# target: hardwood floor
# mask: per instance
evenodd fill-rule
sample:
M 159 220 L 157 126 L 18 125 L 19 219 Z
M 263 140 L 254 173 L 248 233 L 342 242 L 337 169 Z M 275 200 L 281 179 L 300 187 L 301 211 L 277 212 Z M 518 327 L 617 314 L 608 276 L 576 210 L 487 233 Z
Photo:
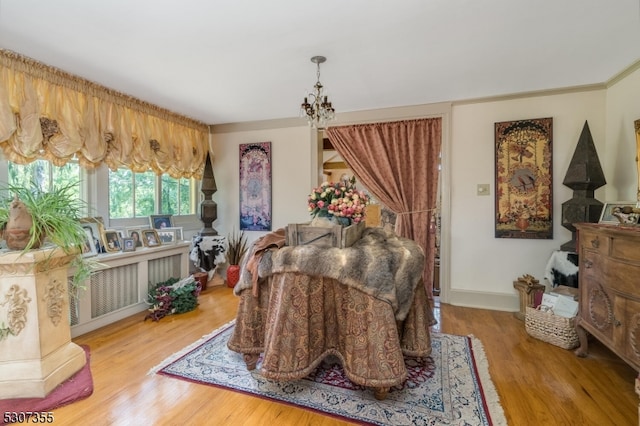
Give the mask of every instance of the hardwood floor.
M 189 313 L 166 317 L 158 322 L 144 321 L 144 312 L 74 339 L 76 343 L 91 347 L 91 367 L 94 383 L 94 392 L 89 398 L 54 410 L 55 425 L 317 425 L 324 426 L 350 424 L 331 417 L 231 391 L 146 373 L 167 357 L 234 318 L 238 300 L 229 287 L 211 287 L 201 294 L 199 308 Z M 459 307 L 443 304 L 435 310 L 440 320 L 435 331 L 462 335 L 473 334 L 482 341 L 489 363 L 491 374 L 509 425 L 638 425 L 638 398 L 634 391 L 635 371 L 595 340 L 591 340 L 590 355 L 586 360 L 575 357 L 573 353 L 529 337 L 524 330 L 524 324 L 511 313 Z

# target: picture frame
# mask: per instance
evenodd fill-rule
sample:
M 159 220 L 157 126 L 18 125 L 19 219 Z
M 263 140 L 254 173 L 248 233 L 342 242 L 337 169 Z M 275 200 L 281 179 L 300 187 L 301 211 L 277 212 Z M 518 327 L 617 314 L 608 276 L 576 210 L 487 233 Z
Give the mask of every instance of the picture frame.
M 272 231 L 272 177 L 271 142 L 239 144 L 239 194 L 240 230 L 259 231 Z
M 142 231 L 150 229 L 149 227 L 141 226 L 143 227 L 137 226 L 133 227 L 127 227 L 126 230 L 127 235 L 126 236 L 134 239 L 135 245 L 136 248 L 140 248 L 145 246 L 143 241 L 142 232 Z
M 166 228 L 162 229 L 157 229 L 156 231 L 160 240 L 162 244 L 172 244 L 177 242 L 176 234 L 176 230 L 172 228 Z
M 150 223 L 150 227 L 154 229 L 161 229 L 171 227 L 173 227 L 173 222 L 172 215 L 150 215 L 149 217 Z
M 157 232 L 156 229 L 147 229 L 142 231 L 142 238 L 143 242 L 146 247 L 156 247 L 161 245 L 162 243 L 160 240 Z
M 93 235 L 90 228 L 84 228 L 85 232 L 87 237 L 82 249 L 82 257 L 84 258 L 89 257 L 96 256 L 98 253 Z
M 182 241 L 183 239 L 183 227 L 171 227 L 163 229 L 163 231 L 174 231 L 175 235 L 174 242 Z M 157 231 L 160 232 L 160 230 Z
M 126 237 L 122 238 L 122 251 L 125 252 L 132 252 L 136 250 L 136 241 L 131 237 Z
M 122 250 L 122 243 L 120 235 L 117 230 L 110 229 L 103 232 L 103 236 L 104 246 L 107 253 L 113 253 L 118 252 Z
M 637 201 L 616 201 L 612 202 L 605 202 L 598 223 L 603 224 L 621 224 L 617 217 L 613 215 L 615 208 L 620 207 L 630 206 L 632 207 L 636 205 Z M 639 219 L 637 214 L 630 214 L 628 224 L 637 224 Z
M 89 232 L 89 236 L 93 241 L 97 254 L 106 253 L 104 240 L 103 239 L 104 225 L 100 218 L 90 217 L 86 217 L 80 219 L 81 226 L 85 229 L 85 232 Z
M 494 123 L 495 171 L 495 238 L 530 239 L 553 239 L 553 193 L 552 189 L 553 177 L 552 157 L 553 137 L 553 117 L 499 122 Z

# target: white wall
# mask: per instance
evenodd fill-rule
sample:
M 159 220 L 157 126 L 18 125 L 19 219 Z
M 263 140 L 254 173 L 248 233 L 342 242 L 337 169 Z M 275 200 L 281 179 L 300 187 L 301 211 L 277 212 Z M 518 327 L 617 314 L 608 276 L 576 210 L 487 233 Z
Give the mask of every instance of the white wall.
M 518 311 L 519 299 L 512 282 L 524 274 L 532 275 L 543 283 L 544 269 L 551 253 L 571 238 L 571 232 L 561 226 L 561 204 L 572 197 L 572 190 L 562 184 L 583 127 L 587 120 L 602 165 L 605 141 L 605 89 L 581 92 L 454 105 L 452 111 L 451 154 L 451 176 L 450 285 L 447 301 L 454 304 Z M 553 117 L 553 236 L 553 240 L 506 239 L 494 237 L 495 193 L 495 171 L 494 122 L 538 118 Z M 476 186 L 481 183 L 490 183 L 491 192 L 489 196 L 476 196 Z M 602 201 L 600 189 L 594 195 Z M 607 170 L 602 167 L 608 179 Z

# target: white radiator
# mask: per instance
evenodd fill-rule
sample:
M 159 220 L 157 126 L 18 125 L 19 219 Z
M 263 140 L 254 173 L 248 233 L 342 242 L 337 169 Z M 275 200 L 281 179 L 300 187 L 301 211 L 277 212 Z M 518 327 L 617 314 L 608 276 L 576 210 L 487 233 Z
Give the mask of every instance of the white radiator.
M 91 283 L 91 318 L 95 318 L 128 306 L 138 302 L 138 264 L 131 264 L 108 269 L 92 274 L 90 281 Z

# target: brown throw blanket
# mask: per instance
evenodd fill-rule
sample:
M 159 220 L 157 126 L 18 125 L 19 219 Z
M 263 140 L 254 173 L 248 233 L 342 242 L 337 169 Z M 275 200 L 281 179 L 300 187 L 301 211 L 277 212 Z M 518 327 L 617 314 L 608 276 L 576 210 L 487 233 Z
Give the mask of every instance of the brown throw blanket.
M 410 309 L 416 287 L 421 281 L 425 260 L 424 252 L 417 243 L 412 240 L 399 237 L 381 228 L 366 228 L 361 239 L 348 248 L 343 249 L 333 248 L 321 248 L 311 245 L 278 247 L 278 244 L 272 244 L 264 250 L 256 250 L 253 245 L 243 262 L 240 281 L 233 290 L 237 295 L 243 290 L 252 287 L 255 276 L 255 263 L 258 263 L 257 278 L 266 278 L 275 273 L 292 272 L 335 279 L 391 304 L 397 320 L 404 320 Z M 261 257 L 256 260 L 252 254 L 259 252 Z M 270 241 L 281 241 L 276 237 L 269 237 Z

